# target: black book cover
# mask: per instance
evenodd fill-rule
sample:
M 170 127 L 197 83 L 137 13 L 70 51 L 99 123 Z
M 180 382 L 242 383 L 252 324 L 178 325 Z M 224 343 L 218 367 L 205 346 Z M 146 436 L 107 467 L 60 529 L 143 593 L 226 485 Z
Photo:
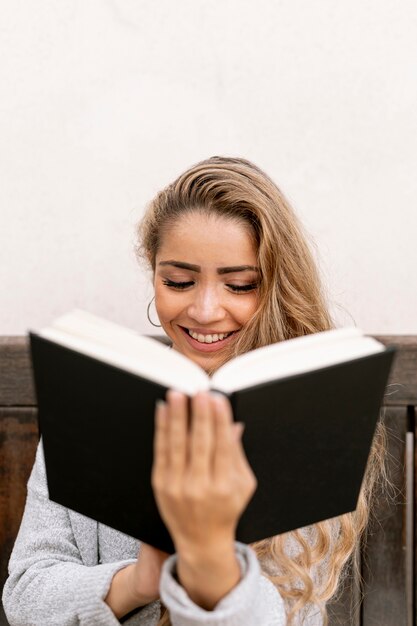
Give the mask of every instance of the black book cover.
M 237 540 L 248 543 L 314 523 L 355 509 L 364 472 L 394 352 L 391 347 L 380 353 L 241 390 L 230 395 L 235 419 L 245 423 L 243 443 L 250 464 L 258 480 L 258 489 L 238 523 Z M 153 454 L 154 410 L 156 400 L 164 398 L 168 388 L 30 333 L 32 359 L 39 412 L 39 422 L 44 448 L 49 493 L 51 500 L 168 552 L 175 552 L 172 540 L 159 515 L 150 481 Z

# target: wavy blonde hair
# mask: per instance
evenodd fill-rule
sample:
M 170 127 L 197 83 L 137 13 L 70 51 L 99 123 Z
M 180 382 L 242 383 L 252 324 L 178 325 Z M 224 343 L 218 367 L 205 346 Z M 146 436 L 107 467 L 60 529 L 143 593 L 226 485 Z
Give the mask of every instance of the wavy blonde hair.
M 185 213 L 195 212 L 230 219 L 247 226 L 255 241 L 261 277 L 257 310 L 234 344 L 225 353 L 222 363 L 237 355 L 262 346 L 296 337 L 330 329 L 334 326 L 327 307 L 318 271 L 300 222 L 281 191 L 263 171 L 249 161 L 239 158 L 228 158 L 216 156 L 196 164 L 159 193 L 149 205 L 138 229 L 137 255 L 155 271 L 155 258 L 165 232 Z M 270 538 L 252 544 L 264 573 L 276 586 L 285 602 L 288 624 L 301 620 L 314 605 L 319 608 L 327 624 L 326 603 L 336 592 L 350 561 L 355 565 L 360 540 L 367 526 L 374 487 L 384 468 L 385 432 L 380 422 L 375 437 L 356 511 L 306 528 Z M 164 606 L 158 626 L 168 626 L 170 622 L 168 612 Z

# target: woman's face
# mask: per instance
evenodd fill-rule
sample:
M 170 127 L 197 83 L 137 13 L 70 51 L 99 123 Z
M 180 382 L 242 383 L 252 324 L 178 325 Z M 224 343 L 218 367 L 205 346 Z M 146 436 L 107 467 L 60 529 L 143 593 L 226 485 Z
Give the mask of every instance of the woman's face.
M 257 269 L 256 247 L 248 227 L 244 224 L 219 216 L 208 216 L 195 212 L 182 216 L 164 232 L 160 248 L 156 256 L 154 280 L 156 310 L 163 328 L 172 341 L 174 348 L 205 369 L 216 366 L 216 361 L 220 363 L 222 351 L 227 344 L 234 341 L 244 325 L 250 320 L 257 307 L 259 273 Z

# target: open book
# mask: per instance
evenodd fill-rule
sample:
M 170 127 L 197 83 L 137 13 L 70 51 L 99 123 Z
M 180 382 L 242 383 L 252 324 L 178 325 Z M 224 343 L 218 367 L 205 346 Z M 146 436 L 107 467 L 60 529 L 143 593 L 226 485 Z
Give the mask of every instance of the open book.
M 229 361 L 210 378 L 199 366 L 162 343 L 83 311 L 76 310 L 59 318 L 47 329 L 29 333 L 50 499 L 168 552 L 174 550 L 171 538 L 159 515 L 150 483 L 152 463 L 155 403 L 172 387 L 192 396 L 199 390 L 214 389 L 226 394 L 231 402 L 235 420 L 245 422 L 243 446 L 258 481 L 257 491 L 242 516 L 237 529 L 237 539 L 248 543 L 323 520 L 355 509 L 394 352 L 355 328 L 338 329 L 301 337 L 254 350 Z

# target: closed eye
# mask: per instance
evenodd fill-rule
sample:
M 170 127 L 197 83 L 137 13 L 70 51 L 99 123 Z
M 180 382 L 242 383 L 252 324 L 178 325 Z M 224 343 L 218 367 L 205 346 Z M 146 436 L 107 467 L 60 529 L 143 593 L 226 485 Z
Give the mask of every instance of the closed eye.
M 245 285 L 239 285 L 225 284 L 228 288 L 235 292 L 240 293 L 248 292 L 254 290 L 258 286 L 257 282 Z M 163 284 L 174 289 L 181 290 L 185 289 L 193 285 L 195 281 L 177 282 L 168 279 L 164 279 Z
M 226 285 L 234 291 L 241 292 L 247 292 L 255 289 L 258 285 L 258 283 L 250 283 L 252 284 L 242 285 Z
M 194 283 L 193 281 L 181 282 L 175 282 L 168 279 L 163 279 L 163 284 L 173 288 L 181 290 L 193 285 Z

